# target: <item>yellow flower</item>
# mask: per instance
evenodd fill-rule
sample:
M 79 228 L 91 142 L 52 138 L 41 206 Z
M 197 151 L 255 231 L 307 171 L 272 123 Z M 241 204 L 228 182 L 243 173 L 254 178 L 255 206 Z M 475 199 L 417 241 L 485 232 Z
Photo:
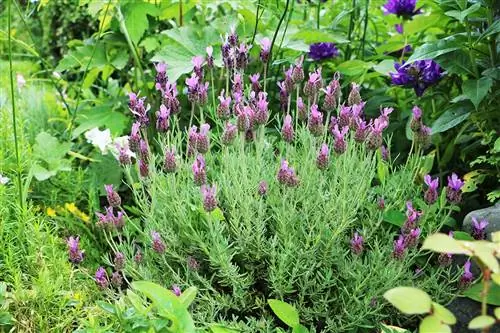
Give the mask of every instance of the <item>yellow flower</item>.
M 57 216 L 56 211 L 56 210 L 50 207 L 49 206 L 46 210 L 46 215 L 50 217 L 54 217 Z
M 78 207 L 76 207 L 75 203 L 65 203 L 65 209 L 69 212 L 75 216 L 79 218 L 85 222 L 89 222 L 90 220 L 89 216 L 85 213 L 79 210 Z

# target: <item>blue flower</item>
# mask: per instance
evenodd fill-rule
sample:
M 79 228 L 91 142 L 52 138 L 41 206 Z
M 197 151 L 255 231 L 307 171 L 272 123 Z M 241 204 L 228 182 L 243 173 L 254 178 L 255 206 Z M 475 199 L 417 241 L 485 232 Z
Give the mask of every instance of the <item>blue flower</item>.
M 416 9 L 416 0 L 388 0 L 386 4 L 382 8 L 384 14 L 393 14 L 406 18 L 410 18 L 415 15 L 421 13 L 420 9 Z
M 419 60 L 421 61 L 416 61 L 409 65 L 405 65 L 404 60 L 401 65 L 396 62 L 394 66 L 397 72 L 389 73 L 392 80 L 392 84 L 413 88 L 418 96 L 421 96 L 428 87 L 438 82 L 443 75 L 442 70 L 438 64 L 432 60 Z
M 319 60 L 331 58 L 339 56 L 339 52 L 334 43 L 326 42 L 321 42 L 319 43 L 315 43 L 310 45 L 309 52 L 309 56 L 314 60 Z

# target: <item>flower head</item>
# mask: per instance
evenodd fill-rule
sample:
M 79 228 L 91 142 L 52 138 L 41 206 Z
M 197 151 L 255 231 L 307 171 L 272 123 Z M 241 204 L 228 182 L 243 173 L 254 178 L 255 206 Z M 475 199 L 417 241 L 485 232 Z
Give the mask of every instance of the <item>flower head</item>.
M 95 281 L 98 286 L 102 289 L 104 289 L 108 287 L 109 283 L 108 276 L 106 271 L 103 267 L 99 267 L 96 272 L 95 275 Z
M 395 63 L 396 72 L 389 73 L 392 80 L 392 84 L 413 88 L 418 96 L 421 96 L 427 88 L 433 85 L 439 81 L 443 75 L 441 67 L 437 63 L 432 60 L 418 60 L 406 66 L 403 60 L 402 64 Z
M 337 154 L 341 154 L 345 152 L 347 147 L 347 142 L 345 141 L 345 137 L 348 132 L 349 128 L 348 127 L 344 127 L 340 130 L 338 125 L 335 125 L 332 131 L 332 133 L 335 139 L 334 148 L 334 149 Z
M 269 56 L 271 45 L 272 44 L 270 39 L 266 37 L 260 41 L 261 50 L 260 53 L 260 58 L 263 63 L 267 63 L 269 59 Z
M 388 0 L 386 4 L 382 8 L 385 15 L 390 14 L 394 14 L 406 18 L 410 18 L 415 15 L 421 13 L 420 9 L 416 9 L 416 0 Z
M 152 247 L 154 251 L 161 254 L 165 252 L 166 246 L 161 237 L 159 233 L 155 231 L 152 231 L 151 234 L 152 243 Z
M 471 266 L 471 262 L 469 258 L 464 265 L 464 271 L 459 281 L 459 285 L 460 289 L 466 289 L 472 282 L 474 278 L 474 277 L 471 271 L 470 270 Z
M 195 184 L 200 186 L 201 185 L 205 184 L 207 179 L 206 172 L 206 167 L 205 160 L 201 154 L 198 154 L 198 155 L 192 166 L 193 177 L 194 179 Z
M 328 42 L 321 42 L 319 43 L 314 43 L 309 46 L 309 57 L 314 60 L 318 61 L 319 60 L 327 59 L 336 57 L 340 54 L 334 43 Z
M 159 132 L 167 131 L 169 127 L 169 122 L 168 122 L 170 114 L 170 111 L 165 105 L 161 104 L 160 106 L 160 110 L 156 112 L 157 121 L 156 123 L 156 127 Z
M 363 251 L 364 240 L 362 236 L 361 236 L 356 232 L 355 232 L 353 237 L 350 242 L 351 246 L 351 250 L 354 254 L 359 255 L 361 255 Z
M 226 122 L 222 136 L 222 143 L 226 145 L 228 145 L 232 143 L 236 137 L 238 129 L 238 127 L 230 122 Z
M 111 184 L 109 185 L 104 185 L 106 193 L 107 193 L 107 198 L 108 204 L 112 207 L 117 207 L 121 205 L 121 199 L 119 195 L 115 190 L 114 192 L 113 185 Z
M 439 178 L 432 179 L 432 178 L 429 174 L 424 176 L 424 181 L 425 183 L 428 187 L 425 193 L 424 194 L 424 198 L 427 203 L 430 204 L 434 203 L 437 200 L 438 194 L 437 190 L 439 186 Z
M 476 217 L 472 217 L 472 235 L 474 239 L 479 240 L 484 240 L 486 237 L 486 229 L 489 224 L 487 220 L 485 219 L 478 220 Z
M 405 237 L 404 239 L 405 245 L 408 249 L 409 248 L 416 246 L 418 242 L 419 237 L 421 233 L 421 232 L 420 228 L 414 228 L 416 229 L 411 229 L 409 233 L 404 236 Z
M 281 131 L 282 136 L 283 140 L 289 143 L 293 141 L 294 133 L 294 129 L 292 123 L 292 119 L 291 115 L 287 114 L 284 119 L 284 122 Z
M 118 271 L 123 269 L 125 264 L 125 257 L 123 253 L 121 252 L 116 252 L 115 254 L 113 263 L 116 270 Z
M 452 173 L 452 175 L 447 177 L 448 181 L 446 192 L 448 200 L 452 203 L 458 204 L 461 200 L 462 194 L 462 190 L 461 190 L 464 184 L 464 182 L 454 173 Z
M 218 203 L 216 197 L 216 186 L 202 185 L 201 188 L 201 192 L 203 199 L 203 206 L 205 210 L 205 211 L 210 212 L 214 210 L 217 206 Z
M 406 249 L 406 247 L 403 235 L 399 235 L 398 239 L 394 241 L 393 249 L 393 253 L 392 254 L 395 259 L 401 260 L 404 256 Z
M 298 185 L 299 181 L 297 177 L 293 168 L 289 167 L 288 163 L 286 160 L 282 160 L 280 169 L 279 170 L 277 176 L 278 181 L 282 184 L 290 187 L 294 187 Z
M 259 195 L 261 196 L 265 196 L 267 193 L 268 189 L 268 185 L 266 181 L 263 180 L 259 182 L 258 191 Z
M 317 156 L 316 163 L 317 167 L 321 170 L 323 170 L 327 168 L 329 163 L 329 149 L 327 144 L 325 143 L 323 143 Z
M 181 291 L 180 287 L 178 285 L 174 284 L 173 286 L 172 284 L 172 291 L 176 296 L 180 296 L 182 292 Z
M 69 256 L 69 260 L 74 263 L 76 264 L 80 263 L 83 259 L 83 255 L 84 253 L 79 248 L 79 237 L 76 237 L 70 236 L 66 241 L 68 249 Z
M 362 103 L 363 102 L 361 97 L 360 94 L 360 86 L 357 84 L 353 82 L 352 85 L 351 90 L 348 97 L 348 105 L 351 106 Z
M 229 118 L 231 112 L 230 111 L 231 97 L 229 96 L 225 97 L 224 94 L 224 90 L 222 90 L 220 95 L 218 98 L 220 102 L 220 103 L 217 109 L 217 115 L 221 118 L 225 119 Z
M 318 106 L 316 104 L 312 104 L 310 110 L 309 119 L 308 123 L 308 127 L 311 133 L 315 136 L 321 136 L 323 133 L 324 128 L 323 123 L 323 114 L 318 110 Z

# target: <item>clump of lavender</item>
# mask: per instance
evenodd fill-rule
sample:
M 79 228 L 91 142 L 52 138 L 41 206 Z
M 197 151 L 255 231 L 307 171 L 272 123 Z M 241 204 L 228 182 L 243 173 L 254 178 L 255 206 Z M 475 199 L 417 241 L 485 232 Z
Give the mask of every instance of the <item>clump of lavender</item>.
M 348 132 L 349 128 L 347 127 L 343 127 L 340 131 L 338 125 L 335 125 L 333 130 L 332 133 L 334 136 L 335 140 L 334 145 L 334 149 L 337 154 L 342 154 L 346 151 L 347 147 L 347 141 L 346 143 L 345 137 Z
M 422 96 L 425 90 L 439 81 L 443 75 L 442 70 L 438 64 L 432 60 L 419 60 L 408 65 L 407 66 L 403 60 L 402 64 L 395 63 L 396 72 L 389 73 L 392 80 L 392 84 L 410 88 L 413 88 L 417 96 Z
M 293 141 L 294 136 L 294 132 L 291 115 L 287 114 L 284 119 L 284 122 L 281 131 L 282 136 L 283 140 L 289 143 Z
M 486 237 L 486 229 L 489 224 L 487 220 L 485 219 L 478 220 L 476 217 L 472 217 L 472 235 L 474 239 L 479 240 L 484 240 Z
M 317 167 L 321 170 L 325 170 L 328 166 L 329 162 L 329 149 L 327 144 L 325 143 L 323 143 L 317 156 L 316 163 Z
M 77 264 L 84 260 L 83 259 L 84 253 L 83 251 L 79 249 L 79 237 L 76 237 L 70 236 L 66 241 L 68 249 L 68 250 L 69 259 L 72 263 Z
M 177 167 L 175 152 L 174 148 L 169 148 L 171 149 L 166 150 L 165 154 L 164 163 L 164 168 L 165 172 L 170 173 L 172 173 L 176 171 Z
M 464 265 L 464 272 L 461 277 L 459 281 L 459 288 L 463 290 L 468 288 L 471 284 L 474 278 L 474 277 L 471 271 L 470 272 L 471 263 L 468 259 Z
M 411 19 L 413 16 L 421 13 L 421 9 L 416 9 L 416 0 L 388 0 L 386 4 L 382 7 L 382 11 L 383 11 L 385 15 L 391 14 L 395 14 L 399 17 L 402 17 L 406 19 Z
M 446 194 L 447 198 L 451 203 L 456 204 L 460 203 L 462 198 L 462 188 L 464 184 L 464 182 L 454 173 L 453 172 L 451 176 L 452 177 L 448 176 L 448 182 L 446 190 Z
M 119 207 L 121 204 L 121 198 L 119 194 L 115 191 L 114 192 L 113 185 L 111 184 L 109 185 L 104 185 L 107 194 L 107 198 L 108 204 L 112 207 Z
M 152 231 L 151 233 L 152 245 L 152 249 L 157 253 L 161 254 L 165 252 L 166 248 L 166 246 L 161 237 L 159 233 L 155 231 Z
M 210 212 L 217 208 L 218 203 L 216 197 L 216 186 L 202 185 L 201 188 L 201 192 L 203 199 L 203 206 L 205 210 L 205 211 Z
M 299 182 L 298 177 L 297 177 L 293 168 L 289 167 L 288 163 L 286 160 L 282 160 L 280 168 L 277 175 L 277 179 L 280 183 L 289 187 L 293 187 L 297 186 Z
M 393 253 L 392 254 L 393 258 L 400 260 L 403 259 L 406 249 L 406 245 L 404 240 L 404 236 L 403 235 L 399 235 L 398 239 L 394 241 L 393 249 Z
M 192 73 L 191 78 L 186 78 L 185 82 L 188 88 L 188 98 L 191 103 L 196 104 L 204 105 L 207 100 L 207 95 L 209 83 L 208 82 L 202 83 L 200 77 L 195 74 L 197 73 Z
M 258 92 L 258 97 L 256 102 L 255 123 L 259 125 L 264 125 L 267 123 L 269 116 L 268 106 L 267 95 L 265 92 Z
M 99 267 L 96 272 L 95 275 L 95 281 L 98 286 L 102 289 L 104 289 L 108 287 L 109 283 L 108 276 L 106 271 L 103 267 Z
M 381 147 L 383 143 L 383 140 L 382 135 L 383 131 L 388 125 L 387 121 L 384 120 L 380 118 L 376 118 L 371 125 L 370 130 L 368 136 L 367 147 L 370 149 L 375 150 Z
M 156 73 L 155 82 L 155 86 L 156 90 L 161 90 L 163 86 L 164 87 L 168 80 L 168 77 L 166 73 L 167 66 L 164 62 L 160 62 L 160 63 L 155 64 Z
M 312 104 L 310 110 L 308 125 L 309 130 L 313 136 L 320 136 L 322 135 L 324 130 L 323 119 L 323 114 L 318 110 L 318 106 L 316 104 Z
M 259 182 L 258 190 L 258 194 L 263 197 L 267 194 L 268 190 L 268 185 L 266 181 L 263 180 Z
M 364 240 L 362 236 L 361 236 L 356 232 L 355 232 L 353 237 L 350 242 L 351 246 L 351 251 L 356 255 L 360 255 L 363 253 L 364 247 Z
M 426 175 L 425 177 L 424 175 L 424 181 L 425 183 L 428 187 L 425 193 L 424 194 L 424 199 L 428 204 L 432 204 L 437 200 L 438 194 L 437 190 L 439 186 L 439 178 L 432 179 L 430 175 Z
M 317 61 L 337 57 L 339 54 L 338 50 L 335 44 L 330 42 L 321 42 L 319 43 L 314 43 L 309 46 L 309 57 L 312 59 Z
M 192 166 L 192 169 L 194 181 L 196 185 L 200 186 L 206 183 L 207 179 L 206 170 L 206 165 L 205 160 L 201 154 L 199 154 L 194 162 Z

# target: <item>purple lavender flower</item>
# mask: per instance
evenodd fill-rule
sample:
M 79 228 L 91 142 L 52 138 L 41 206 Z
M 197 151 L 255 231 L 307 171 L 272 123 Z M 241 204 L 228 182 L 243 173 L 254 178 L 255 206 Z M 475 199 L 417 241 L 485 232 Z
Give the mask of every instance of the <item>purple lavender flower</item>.
M 387 161 L 390 159 L 390 150 L 384 145 L 383 145 L 380 147 L 381 151 L 382 160 Z
M 248 64 L 249 58 L 248 54 L 251 47 L 245 44 L 246 43 L 241 43 L 237 49 L 236 50 L 236 64 L 238 69 L 245 69 L 245 68 Z
M 385 128 L 387 127 L 388 123 L 384 120 L 380 118 L 376 118 L 371 125 L 367 145 L 369 149 L 375 150 L 379 148 L 383 143 L 382 133 Z
M 132 162 L 131 157 L 134 156 L 132 152 L 129 148 L 129 143 L 125 143 L 123 146 L 118 143 L 115 145 L 118 151 L 118 159 L 120 163 L 121 166 L 130 165 Z
M 139 146 L 141 138 L 140 136 L 140 132 L 139 132 L 141 124 L 138 121 L 134 122 L 131 129 L 131 133 L 129 137 L 129 142 L 130 150 L 133 152 L 138 152 L 139 150 Z
M 124 217 L 124 213 L 123 211 L 119 211 L 115 217 L 114 215 L 113 223 L 115 228 L 119 230 L 121 230 L 123 227 L 125 223 Z
M 289 94 L 286 88 L 284 81 L 281 81 L 277 83 L 277 84 L 280 90 L 280 106 L 282 111 L 283 111 L 287 110 L 288 102 L 288 94 Z
M 446 190 L 447 199 L 452 203 L 457 204 L 461 202 L 462 194 L 462 190 L 461 190 L 464 184 L 464 182 L 454 173 L 453 172 L 451 176 L 452 177 L 448 176 L 448 182 Z
M 410 122 L 410 127 L 413 132 L 418 132 L 420 131 L 423 124 L 422 121 L 422 111 L 418 106 L 414 106 L 412 110 L 412 118 Z
M 471 271 L 470 272 L 471 263 L 468 259 L 464 265 L 464 272 L 459 281 L 459 288 L 463 290 L 464 289 L 468 288 L 471 284 L 474 278 L 474 277 Z
M 260 58 L 263 63 L 267 63 L 269 60 L 269 56 L 271 45 L 272 44 L 270 39 L 266 37 L 260 41 L 261 50 L 260 51 Z
M 432 131 L 430 127 L 423 125 L 422 125 L 419 131 L 415 133 L 414 137 L 415 141 L 415 143 L 424 148 L 426 148 L 431 142 L 431 137 Z
M 217 109 L 217 114 L 220 118 L 225 119 L 229 118 L 230 114 L 231 114 L 230 110 L 231 98 L 230 96 L 225 97 L 224 94 L 224 90 L 222 90 L 220 95 L 218 98 L 220 102 L 220 103 Z
M 142 160 L 139 160 L 139 172 L 141 177 L 144 178 L 148 177 L 149 173 L 149 166 L 146 161 Z
M 226 42 L 221 45 L 221 53 L 224 66 L 229 69 L 234 67 L 234 61 L 232 55 L 232 49 L 230 44 Z
M 339 54 L 338 49 L 337 49 L 335 44 L 330 42 L 322 42 L 318 43 L 314 43 L 309 46 L 309 57 L 314 60 L 316 61 L 337 57 Z
M 403 60 L 402 64 L 395 63 L 394 66 L 397 72 L 393 72 L 389 73 L 392 80 L 392 84 L 413 88 L 417 96 L 421 96 L 427 88 L 436 83 L 443 77 L 442 70 L 438 64 L 432 60 L 419 60 L 408 65 L 407 66 Z
M 200 126 L 200 130 L 198 134 L 197 135 L 196 144 L 197 151 L 203 154 L 207 152 L 209 150 L 210 142 L 209 135 L 210 125 L 206 123 L 201 125 Z
M 418 221 L 423 213 L 413 208 L 411 200 L 406 203 L 407 210 L 406 214 L 407 218 L 405 222 L 402 227 L 402 233 L 406 235 L 410 233 L 412 229 L 413 231 L 417 226 Z
M 333 130 L 332 133 L 334 136 L 335 140 L 334 145 L 334 149 L 337 154 L 341 154 L 345 152 L 347 147 L 347 143 L 345 139 L 346 133 L 347 135 L 349 128 L 347 127 L 343 127 L 340 131 L 338 125 L 335 125 Z
M 400 260 L 403 259 L 406 249 L 404 238 L 404 236 L 400 234 L 398 239 L 394 241 L 393 252 L 392 254 L 393 258 Z
M 137 263 L 141 263 L 143 259 L 143 256 L 141 250 L 137 250 L 136 254 L 134 256 L 134 261 Z
M 150 107 L 149 103 L 147 106 L 144 105 L 145 97 L 141 98 L 137 98 L 137 94 L 130 93 L 129 96 L 129 100 L 130 98 L 129 104 L 130 110 L 135 117 L 136 121 L 140 123 L 141 127 L 145 127 L 149 124 L 149 120 L 148 113 Z
M 210 212 L 217 208 L 218 203 L 216 197 L 216 186 L 202 185 L 201 188 L 201 192 L 203 199 L 203 206 L 205 210 L 205 211 Z
M 198 155 L 192 166 L 192 169 L 194 181 L 196 185 L 200 186 L 206 183 L 207 179 L 206 172 L 206 167 L 205 160 L 201 154 L 198 154 Z
M 324 130 L 323 119 L 323 114 L 318 110 L 318 106 L 316 104 L 312 104 L 310 110 L 308 125 L 308 128 L 312 135 L 316 136 L 320 136 L 322 135 Z
M 362 236 L 361 236 L 356 232 L 355 232 L 353 237 L 350 242 L 351 246 L 351 251 L 356 255 L 361 255 L 363 251 L 364 240 Z
M 169 127 L 169 120 L 170 112 L 165 105 L 161 104 L 160 106 L 160 110 L 156 112 L 157 121 L 156 124 L 156 129 L 161 132 L 167 131 Z
M 440 266 L 444 267 L 449 266 L 452 262 L 452 254 L 450 253 L 441 253 L 438 258 L 438 263 L 439 261 Z M 448 235 L 449 237 L 453 238 L 453 231 L 450 231 Z
M 116 271 L 112 273 L 111 281 L 112 285 L 116 287 L 116 288 L 120 288 L 123 283 L 123 277 L 121 272 L 120 271 Z
M 395 30 L 398 32 L 396 33 L 403 34 L 403 24 L 395 24 Z
M 281 131 L 282 137 L 284 141 L 290 143 L 293 141 L 294 135 L 294 131 L 292 123 L 292 119 L 291 115 L 287 114 L 284 119 L 284 122 Z
M 406 19 L 411 19 L 411 17 L 422 12 L 420 9 L 416 9 L 416 0 L 388 0 L 386 4 L 382 8 L 385 15 L 391 14 L 395 14 L 399 17 L 402 17 Z
M 260 73 L 256 73 L 254 74 L 249 76 L 249 79 L 251 83 L 251 90 L 258 94 L 261 88 L 259 81 L 260 75 Z
M 194 73 L 192 73 L 190 78 L 186 78 L 185 83 L 187 85 L 188 91 L 188 98 L 191 103 L 193 103 L 197 102 L 198 94 L 198 89 L 200 78 Z
M 260 125 L 264 125 L 267 123 L 269 116 L 268 107 L 267 94 L 264 92 L 259 92 L 258 94 L 258 98 L 256 102 L 255 122 Z
M 84 252 L 79 249 L 79 237 L 76 237 L 70 236 L 66 241 L 68 249 L 69 259 L 71 262 L 76 264 L 80 263 L 83 259 Z
M 268 185 L 266 181 L 263 180 L 259 182 L 258 190 L 258 194 L 263 197 L 264 196 L 267 194 L 268 189 Z
M 245 132 L 245 133 L 250 130 L 253 126 L 254 125 L 254 121 L 255 113 L 252 107 L 248 106 L 244 106 L 239 112 L 238 110 L 237 118 L 237 122 L 238 130 L 241 132 Z
M 377 205 L 380 210 L 384 210 L 385 208 L 385 201 L 383 197 L 379 197 L 377 200 Z
M 292 77 L 293 83 L 298 83 L 303 81 L 304 80 L 304 76 L 303 63 L 304 57 L 303 55 L 297 59 L 293 68 L 292 73 Z
M 159 233 L 155 231 L 151 231 L 152 247 L 154 251 L 160 254 L 164 253 L 166 248 L 166 246 L 161 237 Z
M 325 95 L 323 103 L 323 109 L 327 111 L 331 111 L 335 109 L 337 105 L 336 92 L 332 86 L 328 85 L 323 91 L 325 92 Z
M 286 160 L 282 160 L 280 169 L 279 170 L 277 176 L 278 181 L 282 184 L 290 187 L 294 187 L 298 185 L 299 181 L 297 177 L 293 168 L 289 167 L 288 163 Z
M 139 152 L 138 152 L 141 159 L 147 162 L 149 161 L 149 148 L 148 144 L 145 140 L 141 139 L 139 143 Z
M 180 110 L 180 103 L 178 99 L 177 98 L 178 93 L 176 88 L 175 83 L 166 82 L 165 89 L 163 92 L 163 103 L 169 110 L 171 115 L 177 114 Z
M 104 185 L 106 193 L 107 193 L 107 198 L 108 204 L 112 207 L 117 207 L 121 205 L 121 199 L 119 195 L 115 190 L 114 192 L 113 185 L 111 184 L 109 185 Z
M 164 170 L 168 173 L 172 173 L 176 171 L 177 167 L 175 152 L 174 148 L 171 148 L 165 152 L 164 166 Z
M 200 82 L 203 78 L 203 69 L 204 57 L 200 56 L 194 56 L 191 61 L 193 65 L 193 71 L 200 80 Z
M 298 117 L 300 120 L 304 120 L 307 119 L 307 112 L 306 107 L 301 97 L 298 97 L 296 102 L 297 108 Z
M 360 90 L 360 86 L 357 84 L 353 82 L 352 85 L 352 87 L 348 97 L 348 105 L 351 106 L 359 104 L 363 102 L 359 91 Z
M 304 87 L 304 93 L 307 97 L 311 98 L 312 97 L 318 93 L 322 86 L 322 84 L 321 69 L 318 69 L 314 72 L 309 73 L 309 78 Z
M 161 62 L 156 64 L 155 65 L 156 73 L 155 82 L 155 86 L 156 90 L 161 90 L 167 82 L 168 78 L 166 74 L 166 70 L 167 66 L 165 63 Z
M 172 287 L 172 289 L 171 289 L 174 294 L 178 297 L 181 295 L 181 290 L 179 286 L 175 284 L 173 284 Z
M 229 122 L 226 122 L 222 136 L 222 142 L 224 145 L 228 145 L 232 143 L 236 137 L 238 128 L 237 126 Z
M 114 264 L 115 270 L 119 271 L 123 269 L 125 265 L 125 257 L 123 253 L 121 252 L 116 252 L 114 258 Z
M 207 55 L 205 61 L 206 59 L 207 67 L 210 69 L 212 69 L 214 66 L 213 47 L 210 45 L 206 47 L 206 51 Z
M 199 269 L 200 265 L 198 261 L 192 256 L 188 256 L 187 260 L 187 264 L 190 269 L 193 270 L 197 271 Z
M 329 149 L 327 144 L 325 143 L 323 143 L 317 156 L 316 163 L 317 167 L 321 170 L 325 170 L 328 166 L 329 162 Z
M 352 111 L 352 107 L 350 106 L 341 105 L 340 107 L 338 119 L 338 125 L 341 127 L 347 127 L 350 125 L 351 121 Z
M 98 286 L 102 289 L 103 289 L 107 288 L 109 284 L 108 277 L 106 270 L 102 267 L 99 267 L 96 272 L 95 275 L 95 281 Z
M 437 200 L 438 194 L 437 190 L 439 186 L 439 178 L 432 179 L 430 175 L 425 175 L 424 177 L 424 181 L 425 183 L 428 187 L 425 193 L 424 194 L 424 199 L 428 204 L 432 204 Z
M 483 219 L 479 221 L 475 218 L 477 217 L 472 217 L 472 235 L 474 239 L 479 240 L 484 240 L 486 237 L 486 228 L 489 224 L 487 220 Z
M 234 47 L 235 46 L 238 44 L 239 38 L 239 37 L 236 31 L 235 27 L 231 27 L 231 31 L 229 35 L 227 36 L 227 40 L 230 45 Z
M 418 242 L 419 237 L 421 233 L 421 232 L 420 228 L 414 228 L 416 229 L 411 229 L 409 233 L 404 236 L 404 239 L 405 245 L 407 248 L 411 248 L 416 246 Z

